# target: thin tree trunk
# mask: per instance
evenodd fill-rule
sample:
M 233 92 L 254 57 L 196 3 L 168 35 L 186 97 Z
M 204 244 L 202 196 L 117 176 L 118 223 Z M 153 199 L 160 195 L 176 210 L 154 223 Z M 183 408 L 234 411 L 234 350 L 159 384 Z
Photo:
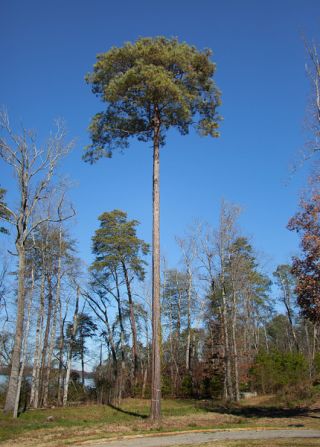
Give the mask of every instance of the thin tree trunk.
M 70 377 L 72 362 L 73 350 L 73 346 L 75 339 L 78 326 L 78 318 L 79 296 L 79 292 L 80 294 L 79 287 L 77 289 L 76 304 L 73 319 L 73 325 L 71 333 L 67 359 L 67 366 L 66 375 L 64 383 L 63 402 L 63 406 L 67 406 L 68 392 Z
M 235 400 L 238 402 L 240 399 L 239 384 L 239 377 L 238 358 L 238 354 L 236 338 L 236 314 L 237 316 L 236 309 L 236 296 L 234 292 L 233 293 L 233 305 L 232 326 L 232 338 L 233 350 L 234 372 L 234 388 Z
M 61 274 L 62 240 L 62 229 L 60 224 L 59 233 L 59 250 L 58 261 L 57 276 L 56 297 L 54 306 L 53 317 L 53 322 L 50 336 L 50 340 L 48 354 L 46 371 L 45 372 L 44 384 L 43 389 L 44 389 L 43 398 L 43 405 L 46 406 L 48 405 L 49 385 L 50 379 L 52 358 L 56 337 L 56 333 L 57 319 L 58 309 L 60 305 L 61 291 Z
M 146 343 L 147 359 L 145 367 L 145 369 L 143 377 L 143 381 L 141 397 L 144 398 L 145 396 L 145 392 L 147 383 L 149 364 L 150 359 L 149 344 L 149 340 L 148 321 L 146 324 Z
M 189 267 L 188 269 L 188 290 L 187 297 L 188 295 L 187 308 L 187 333 L 186 354 L 186 358 L 185 356 L 186 364 L 186 370 L 188 374 L 190 372 L 191 356 L 191 303 L 192 281 L 192 277 L 191 272 Z
M 46 367 L 43 388 L 43 405 L 46 407 L 48 404 L 49 386 L 51 370 L 51 366 L 53 353 L 56 337 L 57 315 L 58 309 L 60 302 L 60 280 L 58 276 L 58 281 L 56 294 L 56 298 L 54 306 L 53 315 L 53 321 L 50 336 L 50 340 L 47 358 L 47 363 Z
M 292 312 L 290 304 L 290 294 L 289 294 L 286 286 L 285 281 L 281 274 L 279 274 L 279 277 L 283 293 L 283 301 L 286 308 L 287 316 L 290 327 L 291 334 L 293 339 L 295 348 L 298 353 L 300 351 L 300 347 L 298 341 L 295 330 L 292 316 Z
M 60 300 L 60 327 L 59 348 L 59 362 L 58 383 L 58 390 L 57 399 L 58 405 L 62 405 L 62 387 L 64 387 L 64 380 L 63 359 L 64 353 L 65 339 L 64 328 L 68 310 L 68 303 L 66 307 L 64 316 L 62 318 L 62 304 Z
M 171 360 L 170 364 L 171 388 L 171 396 L 173 396 L 173 392 L 174 386 L 173 388 L 174 381 L 173 364 L 174 360 L 173 345 L 172 323 L 172 319 L 171 302 L 169 304 L 170 307 L 168 308 L 170 309 L 169 314 L 169 338 L 170 348 Z
M 306 342 L 308 353 L 309 372 L 310 380 L 312 377 L 312 353 L 310 345 L 310 340 L 309 331 L 306 323 L 308 322 L 304 321 L 304 326 L 306 337 Z
M 122 262 L 122 266 L 124 274 L 127 291 L 129 305 L 130 321 L 131 328 L 132 334 L 132 357 L 133 363 L 134 379 L 134 383 L 136 384 L 138 368 L 138 360 L 137 337 L 137 331 L 134 310 L 134 306 L 132 296 L 131 287 L 126 266 L 124 262 Z
M 153 244 L 152 261 L 152 376 L 151 407 L 151 419 L 155 421 L 159 420 L 161 416 L 161 363 L 160 354 L 161 334 L 160 311 L 160 211 L 159 166 L 160 122 L 159 111 L 156 106 L 154 117 L 153 161 L 153 236 L 152 240 Z
M 104 304 L 102 305 L 96 300 L 91 297 L 90 294 L 87 294 L 87 301 L 90 307 L 98 319 L 100 319 L 105 325 L 106 329 L 105 333 L 105 337 L 107 342 L 108 348 L 111 352 L 113 365 L 113 373 L 115 382 L 118 384 L 119 377 L 117 355 L 116 348 L 113 337 L 113 333 L 112 333 L 109 321 L 107 308 Z
M 121 367 L 119 381 L 119 402 L 120 402 L 122 398 L 123 386 L 123 379 L 125 375 L 125 353 L 124 349 L 125 339 L 125 334 L 123 322 L 122 309 L 120 290 L 117 272 L 115 272 L 116 292 L 116 298 L 118 309 L 118 314 L 120 330 L 120 339 L 121 361 Z
M 312 359 L 314 362 L 316 352 L 316 348 L 317 332 L 317 325 L 315 322 L 313 325 L 313 334 L 312 351 Z
M 41 404 L 43 404 L 44 390 L 45 374 L 47 362 L 47 354 L 49 343 L 49 338 L 51 322 L 53 302 L 52 290 L 51 277 L 51 272 L 47 272 L 48 294 L 48 306 L 46 326 L 44 336 L 43 346 L 41 359 L 40 382 L 41 397 L 40 400 Z
M 34 408 L 38 408 L 39 398 L 39 391 L 40 367 L 40 359 L 42 348 L 42 335 L 44 315 L 44 300 L 45 276 L 43 271 L 42 273 L 40 291 L 40 303 L 37 321 L 36 330 L 36 341 L 34 355 L 34 362 L 32 374 L 32 383 L 30 401 L 30 406 Z
M 84 345 L 85 341 L 83 336 L 81 336 L 81 383 L 84 390 L 85 381 L 84 376 L 85 371 L 84 362 Z
M 113 361 L 113 368 L 115 379 L 118 380 L 118 364 L 116 351 L 116 347 L 114 342 L 113 335 L 111 330 L 109 321 L 107 311 L 105 311 L 105 322 L 107 330 L 107 337 L 108 343 L 110 347 L 111 352 Z
M 225 364 L 226 384 L 227 398 L 228 400 L 233 399 L 233 392 L 231 372 L 230 349 L 229 337 L 227 319 L 226 299 L 224 285 L 224 278 L 222 275 L 222 320 L 223 328 L 225 356 Z
M 63 406 L 65 406 L 67 405 L 68 393 L 70 377 L 72 360 L 72 348 L 73 347 L 69 346 L 67 359 L 66 376 L 65 374 L 63 393 Z
M 267 336 L 266 326 L 264 323 L 263 327 L 265 339 L 266 350 L 268 354 L 269 352 L 269 344 Z

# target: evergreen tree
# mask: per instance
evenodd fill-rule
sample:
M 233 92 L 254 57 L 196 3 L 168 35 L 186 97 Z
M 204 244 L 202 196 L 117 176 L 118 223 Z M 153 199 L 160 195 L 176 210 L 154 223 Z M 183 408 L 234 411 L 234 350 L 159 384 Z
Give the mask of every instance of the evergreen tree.
M 136 232 L 136 228 L 139 222 L 135 220 L 127 220 L 127 214 L 119 210 L 112 211 L 103 213 L 99 218 L 100 224 L 100 228 L 96 230 L 93 240 L 93 252 L 96 257 L 94 262 L 91 267 L 91 271 L 95 273 L 95 280 L 96 286 L 109 284 L 107 287 L 109 294 L 113 287 L 115 291 L 111 293 L 118 303 L 118 312 L 121 335 L 123 334 L 123 312 L 121 304 L 121 286 L 125 286 L 128 302 L 130 323 L 132 335 L 132 363 L 135 383 L 137 379 L 138 363 L 138 349 L 137 330 L 134 301 L 132 290 L 132 282 L 135 278 L 139 280 L 144 280 L 146 262 L 143 260 L 143 256 L 147 255 L 149 251 L 149 245 L 137 237 Z M 110 282 L 114 285 L 110 287 Z M 121 344 L 123 347 L 123 338 Z
M 87 76 L 87 80 L 92 86 L 92 90 L 106 105 L 105 111 L 98 113 L 93 117 L 90 128 L 92 143 L 87 149 L 85 157 L 87 161 L 93 162 L 103 156 L 110 157 L 114 149 L 128 147 L 130 137 L 135 137 L 140 141 L 153 142 L 153 290 L 152 299 L 153 307 L 152 392 L 151 418 L 155 420 L 159 419 L 161 411 L 160 406 L 161 391 L 160 382 L 160 341 L 161 337 L 160 320 L 160 208 L 159 169 L 159 149 L 165 142 L 165 133 L 171 128 L 176 128 L 182 135 L 186 135 L 193 123 L 201 135 L 218 136 L 218 119 L 216 108 L 220 102 L 220 94 L 212 79 L 216 67 L 210 60 L 211 50 L 199 51 L 194 47 L 180 42 L 176 39 L 170 39 L 163 37 L 141 38 L 134 43 L 127 43 L 121 48 L 112 47 L 108 52 L 98 55 L 93 72 Z

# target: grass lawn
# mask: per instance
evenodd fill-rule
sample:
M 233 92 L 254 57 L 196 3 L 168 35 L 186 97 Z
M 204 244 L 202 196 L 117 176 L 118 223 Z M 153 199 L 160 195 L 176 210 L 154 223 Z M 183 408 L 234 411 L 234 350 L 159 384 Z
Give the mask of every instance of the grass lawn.
M 220 404 L 203 401 L 179 400 L 163 400 L 162 407 L 163 418 L 159 426 L 153 426 L 148 419 L 149 409 L 149 401 L 137 399 L 125 399 L 119 408 L 108 406 L 90 405 L 78 407 L 56 408 L 41 410 L 30 410 L 22 414 L 16 421 L 0 413 L 0 445 L 7 446 L 31 447 L 35 446 L 56 447 L 71 445 L 82 440 L 109 438 L 124 435 L 132 435 L 141 433 L 164 432 L 187 430 L 257 427 L 308 428 L 320 428 L 320 415 L 318 411 L 298 408 L 285 409 L 271 401 L 262 398 L 229 407 Z M 225 443 L 224 446 L 297 445 L 306 446 L 319 444 L 312 444 L 313 440 L 304 440 L 302 444 L 296 444 L 291 440 L 281 440 L 282 444 L 236 443 Z M 216 442 L 214 446 L 219 447 Z

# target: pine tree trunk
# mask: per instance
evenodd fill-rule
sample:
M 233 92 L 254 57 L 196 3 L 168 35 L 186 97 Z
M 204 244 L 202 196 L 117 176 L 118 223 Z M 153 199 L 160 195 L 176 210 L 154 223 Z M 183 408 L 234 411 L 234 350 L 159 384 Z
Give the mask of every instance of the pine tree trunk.
M 22 347 L 25 307 L 25 248 L 23 243 L 17 243 L 17 248 L 19 260 L 18 265 L 18 286 L 17 309 L 17 317 L 16 328 L 11 365 L 11 369 L 9 382 L 4 411 L 6 414 L 13 413 L 15 406 L 16 399 L 20 397 L 17 396 L 18 390 L 18 381 L 20 368 L 21 352 Z
M 160 205 L 159 174 L 159 160 L 160 130 L 160 120 L 158 108 L 155 108 L 154 123 L 153 158 L 153 230 L 152 275 L 152 371 L 151 412 L 151 420 L 158 421 L 161 416 L 161 370 L 160 347 L 161 342 L 160 309 Z

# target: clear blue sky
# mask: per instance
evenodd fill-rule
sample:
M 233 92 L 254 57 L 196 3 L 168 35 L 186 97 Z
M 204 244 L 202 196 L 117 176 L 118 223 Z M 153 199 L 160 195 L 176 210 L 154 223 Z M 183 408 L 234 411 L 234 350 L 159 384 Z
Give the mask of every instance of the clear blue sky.
M 127 211 L 130 217 L 141 221 L 140 236 L 151 242 L 151 183 L 152 153 L 149 145 L 134 142 L 124 155 L 117 154 L 110 160 L 103 160 L 92 167 L 81 160 L 83 148 L 89 141 L 87 129 L 91 116 L 104 107 L 84 82 L 84 75 L 91 70 L 96 54 L 140 36 L 175 36 L 200 48 L 212 48 L 217 66 L 216 81 L 222 92 L 221 114 L 224 118 L 220 139 L 201 138 L 193 134 L 183 138 L 172 131 L 161 154 L 161 217 L 162 247 L 172 264 L 178 256 L 173 237 L 182 233 L 194 217 L 216 223 L 221 198 L 240 204 L 244 209 L 241 225 L 245 233 L 252 237 L 256 247 L 272 258 L 269 268 L 288 260 L 297 247 L 297 238 L 286 229 L 287 221 L 297 208 L 298 194 L 304 182 L 305 172 L 300 170 L 286 186 L 290 165 L 306 138 L 303 127 L 309 85 L 304 69 L 305 55 L 301 34 L 320 40 L 320 0 L 196 0 L 165 0 L 158 2 L 135 0 L 110 1 L 94 0 L 90 2 L 81 0 L 34 1 L 2 0 L 0 4 L 1 93 L 0 104 L 5 105 L 13 119 L 38 130 L 40 136 L 47 135 L 55 117 L 63 117 L 67 122 L 70 138 L 77 137 L 75 149 L 65 162 L 62 171 L 77 183 L 71 194 L 78 213 L 74 233 L 79 242 L 80 255 L 90 263 L 91 236 L 97 227 L 97 217 L 101 212 L 117 208 Z M 10 191 L 13 180 L 5 169 L 0 181 Z

